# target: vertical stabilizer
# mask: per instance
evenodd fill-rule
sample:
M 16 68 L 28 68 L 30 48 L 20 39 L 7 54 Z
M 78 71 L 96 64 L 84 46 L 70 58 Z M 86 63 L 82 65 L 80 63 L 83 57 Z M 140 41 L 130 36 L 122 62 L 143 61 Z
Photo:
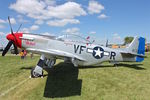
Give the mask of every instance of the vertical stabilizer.
M 141 37 L 135 37 L 133 41 L 131 43 L 127 48 L 128 52 L 130 53 L 142 55 L 145 55 L 145 38 Z M 136 62 L 140 62 L 144 60 L 145 59 L 141 56 L 137 56 L 136 58 Z

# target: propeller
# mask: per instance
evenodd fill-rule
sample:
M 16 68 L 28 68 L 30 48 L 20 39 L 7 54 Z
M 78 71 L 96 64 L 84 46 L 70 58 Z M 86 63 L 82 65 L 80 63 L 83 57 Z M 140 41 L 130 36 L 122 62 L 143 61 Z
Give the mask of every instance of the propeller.
M 6 56 L 5 55 L 8 51 L 12 45 L 13 43 L 13 41 L 9 41 L 7 45 L 3 51 L 2 56 Z
M 14 49 L 16 56 L 18 53 L 18 49 L 15 43 L 17 43 L 17 40 L 15 34 L 14 35 L 11 23 L 9 16 L 8 15 L 8 20 L 11 31 L 12 36 L 13 34 L 14 40 L 15 41 L 9 40 L 9 41 L 2 54 L 2 56 L 6 56 L 5 55 L 13 44 L 14 47 Z M 21 24 L 18 29 L 16 33 L 18 33 L 18 32 L 20 29 L 22 25 L 23 24 Z
M 18 32 L 20 29 L 22 25 L 21 23 L 19 27 L 18 28 L 18 29 L 16 33 L 18 33 Z
M 13 31 L 10 20 L 10 17 L 8 16 L 9 25 L 11 30 L 11 34 L 13 34 Z

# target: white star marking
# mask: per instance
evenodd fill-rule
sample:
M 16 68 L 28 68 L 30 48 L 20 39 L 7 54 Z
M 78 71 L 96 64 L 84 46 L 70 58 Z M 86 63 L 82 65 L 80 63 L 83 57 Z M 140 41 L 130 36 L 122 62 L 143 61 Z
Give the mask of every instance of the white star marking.
M 101 53 L 102 53 L 104 52 L 100 51 L 99 47 L 98 50 L 93 50 L 96 52 L 95 56 L 97 56 L 101 57 Z

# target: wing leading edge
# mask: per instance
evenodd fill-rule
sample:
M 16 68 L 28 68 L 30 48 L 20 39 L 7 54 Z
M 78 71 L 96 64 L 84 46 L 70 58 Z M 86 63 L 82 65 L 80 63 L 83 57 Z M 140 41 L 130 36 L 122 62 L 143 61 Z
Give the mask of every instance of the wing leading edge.
M 70 53 L 58 50 L 48 49 L 49 50 L 45 50 L 37 49 L 29 48 L 25 50 L 32 52 L 40 54 L 38 53 L 43 54 L 54 56 L 64 57 L 75 58 L 82 61 L 87 61 L 81 57 L 78 56 Z

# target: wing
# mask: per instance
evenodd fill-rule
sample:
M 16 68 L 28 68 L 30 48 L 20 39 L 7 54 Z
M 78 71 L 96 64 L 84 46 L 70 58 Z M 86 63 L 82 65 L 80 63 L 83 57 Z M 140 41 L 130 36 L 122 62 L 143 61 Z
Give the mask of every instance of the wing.
M 53 56 L 64 57 L 75 58 L 82 61 L 86 61 L 86 60 L 79 56 L 75 55 L 71 53 L 66 52 L 58 50 L 51 49 L 45 50 L 38 49 L 28 48 L 29 49 L 25 49 L 28 51 L 40 54 L 44 54 Z

